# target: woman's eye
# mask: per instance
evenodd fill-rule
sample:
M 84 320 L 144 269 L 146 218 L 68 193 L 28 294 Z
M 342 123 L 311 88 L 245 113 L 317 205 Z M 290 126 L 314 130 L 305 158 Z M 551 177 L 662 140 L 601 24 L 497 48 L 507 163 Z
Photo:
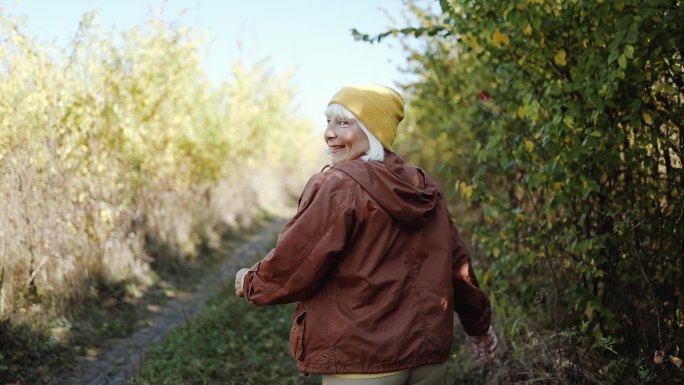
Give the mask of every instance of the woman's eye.
M 339 121 L 339 124 L 343 125 L 347 125 L 349 124 L 348 121 L 344 120 L 340 120 L 342 121 Z

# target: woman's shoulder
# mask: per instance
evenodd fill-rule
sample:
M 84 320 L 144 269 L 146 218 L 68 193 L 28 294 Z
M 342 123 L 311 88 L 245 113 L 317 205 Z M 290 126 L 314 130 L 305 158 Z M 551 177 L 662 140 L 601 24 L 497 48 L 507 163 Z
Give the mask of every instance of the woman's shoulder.
M 341 192 L 348 192 L 352 190 L 352 186 L 357 183 L 348 175 L 340 170 L 333 167 L 334 168 L 327 168 L 311 176 L 304 189 L 303 196 L 310 196 L 323 193 L 330 194 Z

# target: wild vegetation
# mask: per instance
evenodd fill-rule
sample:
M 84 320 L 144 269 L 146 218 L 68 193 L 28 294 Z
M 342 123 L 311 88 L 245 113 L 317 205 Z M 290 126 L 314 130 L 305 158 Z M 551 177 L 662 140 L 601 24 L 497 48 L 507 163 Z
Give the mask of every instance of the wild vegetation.
M 210 84 L 200 66 L 201 35 L 198 31 L 157 19 L 118 34 L 105 32 L 98 28 L 96 14 L 85 15 L 68 51 L 56 49 L 23 33 L 26 21 L 4 13 L 0 7 L 0 222 L 0 376 L 2 384 L 22 378 L 15 374 L 38 366 L 50 353 L 59 354 L 73 336 L 73 326 L 87 303 L 97 308 L 112 291 L 123 291 L 117 298 L 138 298 L 157 281 L 159 271 L 179 262 L 200 258 L 199 250 L 218 247 L 226 231 L 248 225 L 263 214 L 289 204 L 288 190 L 295 196 L 315 166 L 310 124 L 291 109 L 292 91 L 288 75 L 273 75 L 265 62 L 249 68 L 236 62 L 230 69 L 233 79 L 219 86 Z
M 483 286 L 492 294 L 496 315 L 496 327 L 502 338 L 500 365 L 479 382 L 477 373 L 461 373 L 467 383 L 634 384 L 678 383 L 684 381 L 680 348 L 684 342 L 684 211 L 682 159 L 684 155 L 684 76 L 683 61 L 684 11 L 681 1 L 523 0 L 505 2 L 495 1 L 441 0 L 438 9 L 406 2 L 407 26 L 372 37 L 356 31 L 356 39 L 378 42 L 392 36 L 403 36 L 414 81 L 404 85 L 410 97 L 409 120 L 397 148 L 442 180 L 458 224 L 470 235 Z
M 300 385 L 320 383 L 320 377 L 310 376 L 299 376 L 295 362 L 290 353 L 289 334 L 291 323 L 290 315 L 293 305 L 275 306 L 258 309 L 242 298 L 235 296 L 233 287 L 231 283 L 207 303 L 201 314 L 186 327 L 175 331 L 149 354 L 148 358 L 131 384 L 149 385 L 200 384 L 283 384 Z
M 501 347 L 498 366 L 483 370 L 467 357 L 459 336 L 449 368 L 450 381 L 467 384 L 535 383 L 562 384 L 655 384 L 684 382 L 680 348 L 684 341 L 684 202 L 683 139 L 681 129 L 684 118 L 684 12 L 681 1 L 593 0 L 442 0 L 436 8 L 405 2 L 409 25 L 373 37 L 356 32 L 357 39 L 377 42 L 399 35 L 406 44 L 412 81 L 403 87 L 409 106 L 407 121 L 399 133 L 397 150 L 441 180 L 456 221 L 470 239 L 482 286 L 492 295 Z M 272 76 L 265 67 L 233 66 L 233 80 L 218 87 L 210 85 L 200 68 L 197 32 L 157 20 L 115 36 L 98 30 L 93 15 L 86 15 L 69 52 L 57 51 L 23 34 L 23 21 L 0 12 L 0 342 L 0 379 L 14 382 L 19 366 L 28 367 L 70 344 L 75 313 L 106 295 L 129 298 L 139 296 L 178 261 L 198 258 L 202 249 L 217 246 L 225 229 L 243 224 L 279 203 L 266 193 L 284 188 L 296 194 L 311 170 L 305 151 L 287 151 L 310 144 L 308 128 L 290 109 L 291 91 L 287 76 Z M 137 380 L 141 383 L 216 382 L 235 377 L 251 384 L 281 378 L 285 383 L 305 383 L 287 357 L 287 307 L 250 310 L 247 303 L 224 294 L 211 302 L 201 317 L 157 349 Z

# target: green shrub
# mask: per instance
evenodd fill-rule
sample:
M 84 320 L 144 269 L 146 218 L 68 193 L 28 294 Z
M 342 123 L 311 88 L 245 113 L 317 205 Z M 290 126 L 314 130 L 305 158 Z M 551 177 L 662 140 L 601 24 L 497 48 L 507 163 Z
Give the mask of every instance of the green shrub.
M 668 358 L 679 355 L 684 324 L 683 261 L 684 201 L 682 197 L 684 141 L 681 130 L 684 115 L 682 51 L 684 12 L 680 1 L 583 1 L 525 0 L 507 2 L 442 0 L 440 10 L 424 9 L 409 1 L 408 6 L 415 27 L 393 30 L 373 38 L 356 32 L 357 39 L 379 41 L 392 34 L 423 36 L 422 45 L 409 44 L 410 68 L 417 80 L 406 85 L 412 115 L 398 147 L 442 180 L 459 223 L 471 236 L 485 289 L 492 293 L 500 332 L 504 338 L 503 358 L 506 382 L 539 380 L 548 383 L 672 383 L 683 380 L 682 370 Z M 659 365 L 652 360 L 655 351 L 665 351 L 665 362 Z M 437 149 L 426 154 L 424 146 Z

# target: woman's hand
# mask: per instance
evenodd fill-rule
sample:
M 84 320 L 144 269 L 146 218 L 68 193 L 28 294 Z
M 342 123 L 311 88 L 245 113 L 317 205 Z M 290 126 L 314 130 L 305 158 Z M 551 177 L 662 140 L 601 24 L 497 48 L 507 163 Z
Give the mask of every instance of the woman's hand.
M 236 274 L 235 281 L 235 291 L 237 296 L 240 297 L 244 297 L 243 286 L 244 277 L 249 270 L 248 268 L 243 268 L 239 270 L 238 270 Z
M 497 344 L 497 338 L 494 330 L 490 327 L 486 334 L 479 336 L 467 336 L 468 344 L 476 359 L 487 364 L 494 364 L 496 359 L 495 355 Z

